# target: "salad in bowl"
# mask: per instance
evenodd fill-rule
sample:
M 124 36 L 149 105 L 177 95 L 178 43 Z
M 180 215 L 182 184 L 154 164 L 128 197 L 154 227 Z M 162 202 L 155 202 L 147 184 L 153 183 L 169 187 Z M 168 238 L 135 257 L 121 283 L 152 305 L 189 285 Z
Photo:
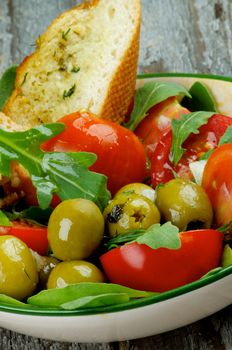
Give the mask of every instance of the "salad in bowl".
M 166 74 L 140 77 L 135 95 L 123 124 L 101 119 L 85 110 L 64 116 L 55 123 L 43 124 L 27 130 L 18 130 L 15 125 L 0 130 L 1 207 L 0 218 L 0 259 L 1 269 L 0 290 L 0 310 L 4 315 L 2 326 L 33 335 L 61 340 L 96 341 L 108 341 L 146 336 L 171 329 L 194 321 L 231 304 L 232 247 L 231 220 L 232 187 L 230 170 L 232 162 L 232 106 L 228 97 L 232 85 L 229 79 L 211 76 Z M 49 315 L 60 328 L 64 318 L 67 323 L 64 334 L 59 332 L 44 319 Z M 177 322 L 169 315 L 181 307 L 186 310 Z M 0 88 L 10 75 L 14 78 L 14 67 L 3 75 Z M 159 326 L 151 324 L 151 318 L 161 314 L 162 321 Z M 106 328 L 106 332 L 95 335 L 100 324 Z M 140 330 L 133 323 L 146 319 Z M 215 296 L 224 285 L 225 290 L 217 301 Z M 189 300 L 199 303 L 195 311 Z M 88 326 L 92 330 L 91 335 L 82 329 Z M 130 318 L 132 324 L 125 329 L 125 324 Z M 202 308 L 203 303 L 209 304 L 206 309 Z M 214 297 L 206 299 L 210 292 Z M 31 325 L 31 316 L 36 325 Z M 3 107 L 6 95 L 1 102 Z M 73 317 L 78 321 L 72 323 Z

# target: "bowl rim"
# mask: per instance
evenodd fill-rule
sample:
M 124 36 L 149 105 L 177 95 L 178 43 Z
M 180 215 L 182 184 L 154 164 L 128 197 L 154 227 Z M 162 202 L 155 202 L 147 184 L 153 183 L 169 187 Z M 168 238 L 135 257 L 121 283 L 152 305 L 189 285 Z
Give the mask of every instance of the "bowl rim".
M 166 301 L 209 285 L 222 279 L 232 274 L 232 265 L 225 268 L 223 268 L 210 275 L 204 277 L 196 281 L 154 296 L 138 299 L 125 303 L 105 307 L 93 308 L 78 310 L 63 310 L 38 307 L 26 304 L 25 308 L 5 303 L 0 303 L 0 312 L 12 313 L 30 316 L 62 316 L 60 317 L 69 316 L 81 316 L 96 315 L 104 313 L 112 313 L 120 311 L 125 311 L 136 308 L 152 305 L 161 302 Z M 138 80 L 144 79 L 145 80 L 151 78 L 171 78 L 169 77 L 178 78 L 194 78 L 218 80 L 232 82 L 232 77 L 209 74 L 187 73 L 147 73 L 143 74 L 139 74 L 137 77 Z

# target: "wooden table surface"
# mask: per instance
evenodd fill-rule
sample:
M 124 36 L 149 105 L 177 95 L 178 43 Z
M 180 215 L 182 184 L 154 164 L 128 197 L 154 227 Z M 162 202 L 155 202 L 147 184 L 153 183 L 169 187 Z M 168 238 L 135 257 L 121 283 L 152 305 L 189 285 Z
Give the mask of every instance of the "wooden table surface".
M 139 72 L 194 72 L 218 74 L 232 76 L 232 0 L 142 0 L 143 12 L 139 66 Z M 118 349 L 124 350 L 141 349 L 167 349 L 177 350 L 194 349 L 201 350 L 205 349 L 226 350 L 232 349 L 232 305 L 214 315 L 191 325 L 160 335 L 142 339 L 110 344 L 93 344 L 61 343 L 24 336 L 4 329 L 0 329 L 0 349 L 8 350 L 41 349 L 61 350 L 68 349 L 72 350 L 76 349 L 87 350 L 99 349 L 103 350 Z M 0 74 L 11 64 L 19 63 L 22 58 L 33 50 L 35 39 L 39 34 L 57 14 L 79 2 L 72 0 L 0 0 Z

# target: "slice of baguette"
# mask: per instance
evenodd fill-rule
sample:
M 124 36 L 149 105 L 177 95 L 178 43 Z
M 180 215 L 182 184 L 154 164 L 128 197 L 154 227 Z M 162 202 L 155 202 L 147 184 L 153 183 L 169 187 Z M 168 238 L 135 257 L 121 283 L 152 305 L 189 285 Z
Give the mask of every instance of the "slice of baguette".
M 47 30 L 37 41 L 37 47 L 34 53 L 25 59 L 18 68 L 15 89 L 4 109 L 5 113 L 18 123 L 26 127 L 31 127 L 40 123 L 53 122 L 65 115 L 82 109 L 86 109 L 103 118 L 110 119 L 120 123 L 123 119 L 134 93 L 136 80 L 141 14 L 141 7 L 140 0 L 91 0 L 64 13 L 54 20 Z

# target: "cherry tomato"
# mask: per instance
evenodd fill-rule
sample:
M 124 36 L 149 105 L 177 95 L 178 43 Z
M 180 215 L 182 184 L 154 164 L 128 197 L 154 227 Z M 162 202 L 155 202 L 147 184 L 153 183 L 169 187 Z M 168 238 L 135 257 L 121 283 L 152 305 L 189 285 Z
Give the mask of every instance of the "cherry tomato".
M 202 185 L 205 190 L 206 191 L 211 202 L 214 210 L 216 222 L 217 225 L 220 226 L 225 224 L 232 220 L 232 144 L 224 144 L 216 149 L 210 156 L 206 164 L 203 175 Z
M 210 270 L 218 266 L 221 257 L 222 251 L 223 234 L 217 230 L 207 229 L 202 230 L 188 231 L 180 233 L 181 244 L 181 248 L 177 250 L 173 250 L 165 248 L 153 249 L 143 244 L 133 243 L 124 245 L 118 248 L 113 249 L 99 257 L 106 275 L 110 282 L 137 289 L 158 292 L 163 292 L 186 284 L 194 281 L 200 278 Z
M 30 248 L 35 251 L 41 255 L 46 255 L 48 250 L 47 228 L 45 227 L 33 225 L 26 222 L 20 221 L 21 222 L 13 221 L 11 226 L 0 226 L 0 236 L 7 235 L 11 235 L 20 239 Z
M 177 165 L 174 167 L 170 160 L 170 153 L 172 141 L 172 131 L 170 130 L 165 132 L 156 147 L 151 159 L 151 177 L 153 186 L 155 186 L 159 183 L 164 183 L 174 178 L 174 173 L 177 173 L 180 178 L 192 180 L 192 174 L 189 167 L 190 163 L 197 160 L 206 152 L 211 149 L 215 149 L 217 146 L 220 139 L 225 132 L 228 126 L 232 125 L 232 118 L 227 116 L 215 114 L 209 119 L 207 124 L 200 127 L 198 134 L 191 134 L 185 142 L 184 141 L 183 147 L 186 151 Z
M 191 113 L 187 109 L 180 105 L 176 98 L 177 97 L 171 97 L 166 100 L 156 105 L 149 110 L 148 114 L 145 119 L 141 122 L 137 128 L 136 127 L 135 133 L 142 141 L 147 153 L 148 157 L 150 158 L 154 151 L 164 132 L 170 130 L 171 126 L 171 119 L 178 119 L 181 115 Z
M 77 112 L 64 117 L 58 120 L 67 126 L 63 133 L 45 143 L 42 148 L 46 151 L 57 151 L 61 152 L 72 151 L 80 151 L 93 152 L 98 156 L 97 160 L 90 168 L 90 170 L 106 175 L 108 178 L 108 188 L 113 194 L 125 185 L 134 182 L 142 182 L 146 176 L 146 159 L 143 147 L 138 138 L 129 130 L 115 123 L 94 117 L 93 115 L 87 112 Z

